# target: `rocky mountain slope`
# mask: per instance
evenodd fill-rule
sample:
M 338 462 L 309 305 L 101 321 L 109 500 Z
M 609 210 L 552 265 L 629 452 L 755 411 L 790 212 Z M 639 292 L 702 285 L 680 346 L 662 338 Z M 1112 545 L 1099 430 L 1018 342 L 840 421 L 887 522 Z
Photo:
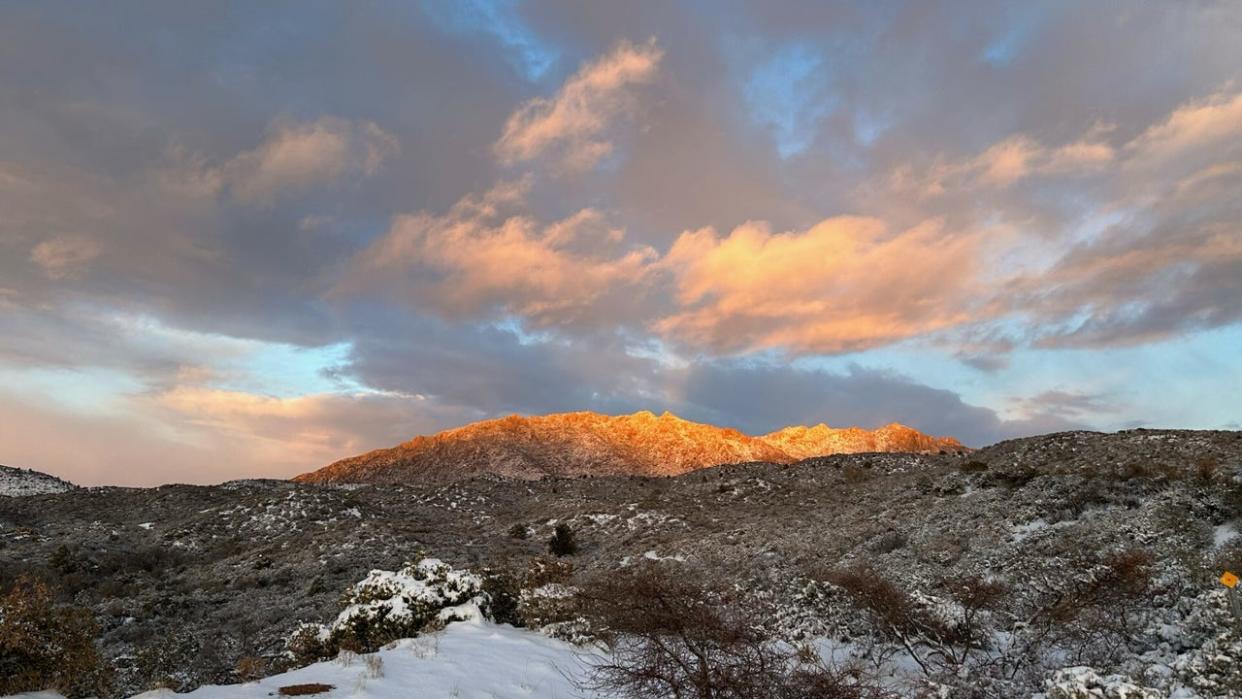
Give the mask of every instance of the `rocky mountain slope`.
M 283 481 L 247 481 L 207 487 L 95 488 L 0 500 L 0 590 L 24 573 L 49 581 L 65 600 L 89 607 L 101 626 L 101 648 L 116 669 L 123 694 L 163 686 L 180 689 L 242 681 L 243 660 L 266 660 L 273 668 L 285 652 L 285 639 L 300 622 L 335 619 L 342 591 L 377 568 L 391 570 L 430 554 L 459 567 L 511 566 L 520 570 L 543 552 L 556 524 L 571 524 L 579 544 L 573 575 L 605 574 L 648 560 L 698 578 L 732 582 L 775 605 L 764 620 L 802 638 L 826 638 L 874 649 L 876 659 L 904 651 L 863 624 L 866 616 L 832 580 L 832 571 L 871 570 L 923 604 L 951 599 L 959 582 L 980 579 L 1003 584 L 1005 593 L 988 613 L 1000 639 L 1013 639 L 1045 601 L 1073 583 L 1079 600 L 1130 594 L 1125 636 L 1109 636 L 1109 654 L 1098 657 L 1050 657 L 1027 674 L 991 680 L 985 663 L 964 680 L 977 694 L 952 688 L 938 696 L 1030 698 L 1063 665 L 1094 665 L 1102 675 L 1119 672 L 1162 692 L 1127 696 L 1166 697 L 1182 686 L 1179 698 L 1242 697 L 1242 632 L 1234 630 L 1219 574 L 1242 566 L 1242 433 L 1138 430 L 1114 434 L 1073 432 L 1009 441 L 967 454 L 863 454 L 822 457 L 790 464 L 739 463 L 666 478 L 609 477 L 514 481 L 489 476 L 456 482 L 330 487 Z M 1120 619 L 1106 606 L 1082 611 L 1081 622 Z M 976 650 L 972 656 L 988 662 L 1003 645 Z M 1109 576 L 1121 562 L 1130 566 L 1120 580 Z M 1054 605 L 1059 619 L 1073 612 Z M 1068 628 L 1095 633 L 1097 626 Z
M 843 428 L 832 428 L 822 423 L 812 427 L 792 426 L 767 434 L 760 438 L 764 442 L 783 451 L 794 461 L 824 455 L 875 452 L 894 452 L 937 453 L 943 451 L 964 451 L 962 444 L 952 437 L 936 437 L 927 435 L 907 426 L 895 423 L 873 430 L 865 430 L 857 427 Z
M 299 476 L 294 480 L 307 483 L 361 482 L 366 483 L 446 482 L 487 474 L 511 478 L 534 479 L 546 476 L 612 475 L 673 476 L 719 464 L 753 462 L 789 463 L 813 456 L 866 452 L 910 452 L 929 453 L 964 450 L 956 439 L 932 437 L 896 423 L 871 432 L 860 428 L 834 429 L 821 424 L 811 428 L 791 427 L 756 438 L 734 430 L 688 421 L 666 412 L 659 416 L 644 411 L 631 415 L 611 416 L 582 412 L 530 417 L 512 416 L 468 425 L 336 462 L 320 470 Z
M 69 482 L 48 474 L 33 470 L 16 468 L 0 465 L 0 496 L 24 496 L 65 492 L 78 487 Z

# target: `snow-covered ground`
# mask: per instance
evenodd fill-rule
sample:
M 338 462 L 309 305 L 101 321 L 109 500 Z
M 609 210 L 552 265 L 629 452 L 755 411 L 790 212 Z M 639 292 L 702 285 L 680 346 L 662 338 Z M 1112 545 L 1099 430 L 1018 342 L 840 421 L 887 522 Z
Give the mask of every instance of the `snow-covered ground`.
M 450 624 L 442 632 L 396 642 L 389 648 L 368 656 L 350 654 L 254 682 L 239 685 L 205 686 L 184 695 L 158 689 L 138 695 L 142 699 L 268 699 L 285 686 L 316 683 L 334 686 L 332 690 L 311 696 L 321 699 L 405 699 L 416 697 L 431 699 L 517 699 L 528 697 L 543 699 L 590 699 L 597 695 L 577 689 L 574 683 L 583 677 L 582 649 L 534 632 L 484 621 L 467 621 Z M 17 695 L 23 699 L 54 699 L 60 695 L 47 693 Z

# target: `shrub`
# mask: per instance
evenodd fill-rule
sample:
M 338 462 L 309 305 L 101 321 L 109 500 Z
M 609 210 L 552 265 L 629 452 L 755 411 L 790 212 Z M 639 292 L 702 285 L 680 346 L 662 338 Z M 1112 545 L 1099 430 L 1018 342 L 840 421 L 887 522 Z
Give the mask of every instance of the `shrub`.
M 527 526 L 519 523 L 520 524 L 514 524 L 508 531 L 508 536 L 513 539 L 518 540 L 527 540 L 529 533 Z
M 568 584 L 574 577 L 574 562 L 540 556 L 531 560 L 522 583 L 522 588 L 534 588 L 550 583 Z
M 1022 487 L 1039 476 L 1039 472 L 1031 466 L 1023 464 L 1024 465 L 1014 465 L 1004 468 L 990 470 L 987 478 L 991 484 L 1000 486 L 1010 489 L 1016 489 Z
M 248 656 L 243 656 L 237 663 L 234 671 L 238 678 L 243 681 L 251 681 L 260 679 L 266 675 L 268 664 L 266 660 L 260 657 Z
M 78 607 L 54 604 L 46 586 L 29 578 L 21 578 L 0 602 L 0 694 L 13 694 L 26 691 L 55 690 L 71 698 L 109 694 L 112 686 L 112 670 L 104 663 L 94 644 L 98 628 L 88 611 Z
M 496 569 L 484 569 L 483 574 L 483 582 L 482 589 L 487 599 L 484 609 L 485 614 L 496 623 L 506 623 L 519 628 L 525 625 L 519 611 L 521 592 L 521 586 L 517 576 L 508 570 Z
M 219 647 L 213 644 L 219 642 L 220 635 L 208 637 L 209 643 L 205 646 L 203 637 L 184 627 L 163 627 L 158 634 L 141 645 L 135 654 L 133 664 L 136 678 L 148 689 L 165 688 L 177 691 L 189 691 L 224 661 L 219 654 Z
M 1025 622 L 1020 634 L 1015 637 L 1014 651 L 1006 661 L 1018 668 L 1036 658 L 1049 657 L 1051 653 L 1079 664 L 1112 665 L 1131 654 L 1127 646 L 1144 628 L 1153 590 L 1154 570 L 1152 554 L 1142 549 L 1135 548 L 1102 555 L 1091 553 L 1079 555 L 1077 560 L 1069 560 L 1064 568 L 1073 573 L 1032 578 L 1027 581 L 1028 590 L 1034 594 L 1028 608 L 1017 610 Z
M 958 669 L 967 664 L 976 651 L 983 650 L 992 634 L 988 621 L 988 612 L 996 607 L 1006 591 L 1000 583 L 976 577 L 967 577 L 946 581 L 944 586 L 951 597 L 944 599 L 918 592 L 907 592 L 882 575 L 865 566 L 830 573 L 829 581 L 846 591 L 858 606 L 868 612 L 878 635 L 901 644 L 914 662 L 930 677 L 942 673 L 956 674 Z
M 78 559 L 66 544 L 61 544 L 53 553 L 49 559 L 48 563 L 52 570 L 63 576 L 76 572 L 78 568 Z
M 987 463 L 979 460 L 970 460 L 964 462 L 959 466 L 959 470 L 964 473 L 981 473 L 988 470 L 989 467 Z
M 673 572 L 660 565 L 643 565 L 598 579 L 581 591 L 582 609 L 595 625 L 608 630 L 611 643 L 608 656 L 593 658 L 585 686 L 610 696 L 637 699 L 655 696 L 668 696 L 703 699 L 792 699 L 796 698 L 857 699 L 888 696 L 865 678 L 860 668 L 837 669 L 828 667 L 815 653 L 799 653 L 765 632 L 756 612 L 733 591 L 707 589 L 696 582 L 697 577 Z
M 457 570 L 436 559 L 427 558 L 395 572 L 375 570 L 345 593 L 342 599 L 344 608 L 330 625 L 307 624 L 297 628 L 285 644 L 298 662 L 311 662 L 335 656 L 339 651 L 372 652 L 393 640 L 412 637 L 452 622 L 478 617 L 488 602 L 483 577 L 466 571 Z
M 1211 456 L 1204 456 L 1196 461 L 1195 468 L 1195 476 L 1198 481 L 1202 483 L 1213 483 L 1217 478 L 1220 466 L 1219 460 Z
M 567 523 L 561 522 L 556 525 L 553 536 L 548 540 L 548 549 L 550 553 L 558 557 L 571 556 L 577 553 L 578 547 L 575 535 L 571 527 Z
M 878 554 L 885 554 L 905 547 L 908 543 L 908 539 L 903 533 L 895 531 L 889 531 L 879 536 L 870 543 L 868 547 L 871 552 Z

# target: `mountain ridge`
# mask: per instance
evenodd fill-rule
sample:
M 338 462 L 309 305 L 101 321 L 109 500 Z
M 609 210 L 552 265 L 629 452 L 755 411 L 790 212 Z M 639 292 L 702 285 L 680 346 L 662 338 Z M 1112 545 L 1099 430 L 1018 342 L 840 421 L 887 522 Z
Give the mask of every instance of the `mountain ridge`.
M 296 476 L 293 480 L 306 483 L 392 483 L 459 480 L 487 474 L 528 480 L 548 476 L 620 475 L 671 476 L 726 463 L 753 462 L 791 463 L 810 457 L 845 453 L 966 451 L 965 447 L 953 437 L 933 437 L 895 422 L 872 431 L 856 427 L 833 428 L 821 423 L 811 427 L 793 426 L 755 437 L 734 429 L 686 420 L 666 411 L 658 416 L 649 411 L 614 416 L 584 411 L 536 416 L 513 415 L 472 423 L 337 461 L 317 470 Z
M 65 492 L 77 488 L 75 484 L 47 473 L 30 469 L 26 469 L 7 466 L 0 464 L 0 497 L 17 497 L 31 495 L 40 495 Z

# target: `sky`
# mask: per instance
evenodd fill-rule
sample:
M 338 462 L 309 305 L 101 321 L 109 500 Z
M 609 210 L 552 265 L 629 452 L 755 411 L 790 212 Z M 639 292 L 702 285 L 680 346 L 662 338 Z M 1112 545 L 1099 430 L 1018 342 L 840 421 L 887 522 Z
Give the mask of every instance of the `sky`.
M 147 484 L 290 476 L 347 456 L 490 416 L 587 410 L 616 414 L 649 409 L 760 434 L 789 424 L 877 427 L 895 421 L 974 445 L 1064 429 L 1242 428 L 1242 2 L 833 2 L 434 0 L 423 2 L 76 2 L 11 0 L 0 5 L 0 463 L 47 471 L 83 484 Z

